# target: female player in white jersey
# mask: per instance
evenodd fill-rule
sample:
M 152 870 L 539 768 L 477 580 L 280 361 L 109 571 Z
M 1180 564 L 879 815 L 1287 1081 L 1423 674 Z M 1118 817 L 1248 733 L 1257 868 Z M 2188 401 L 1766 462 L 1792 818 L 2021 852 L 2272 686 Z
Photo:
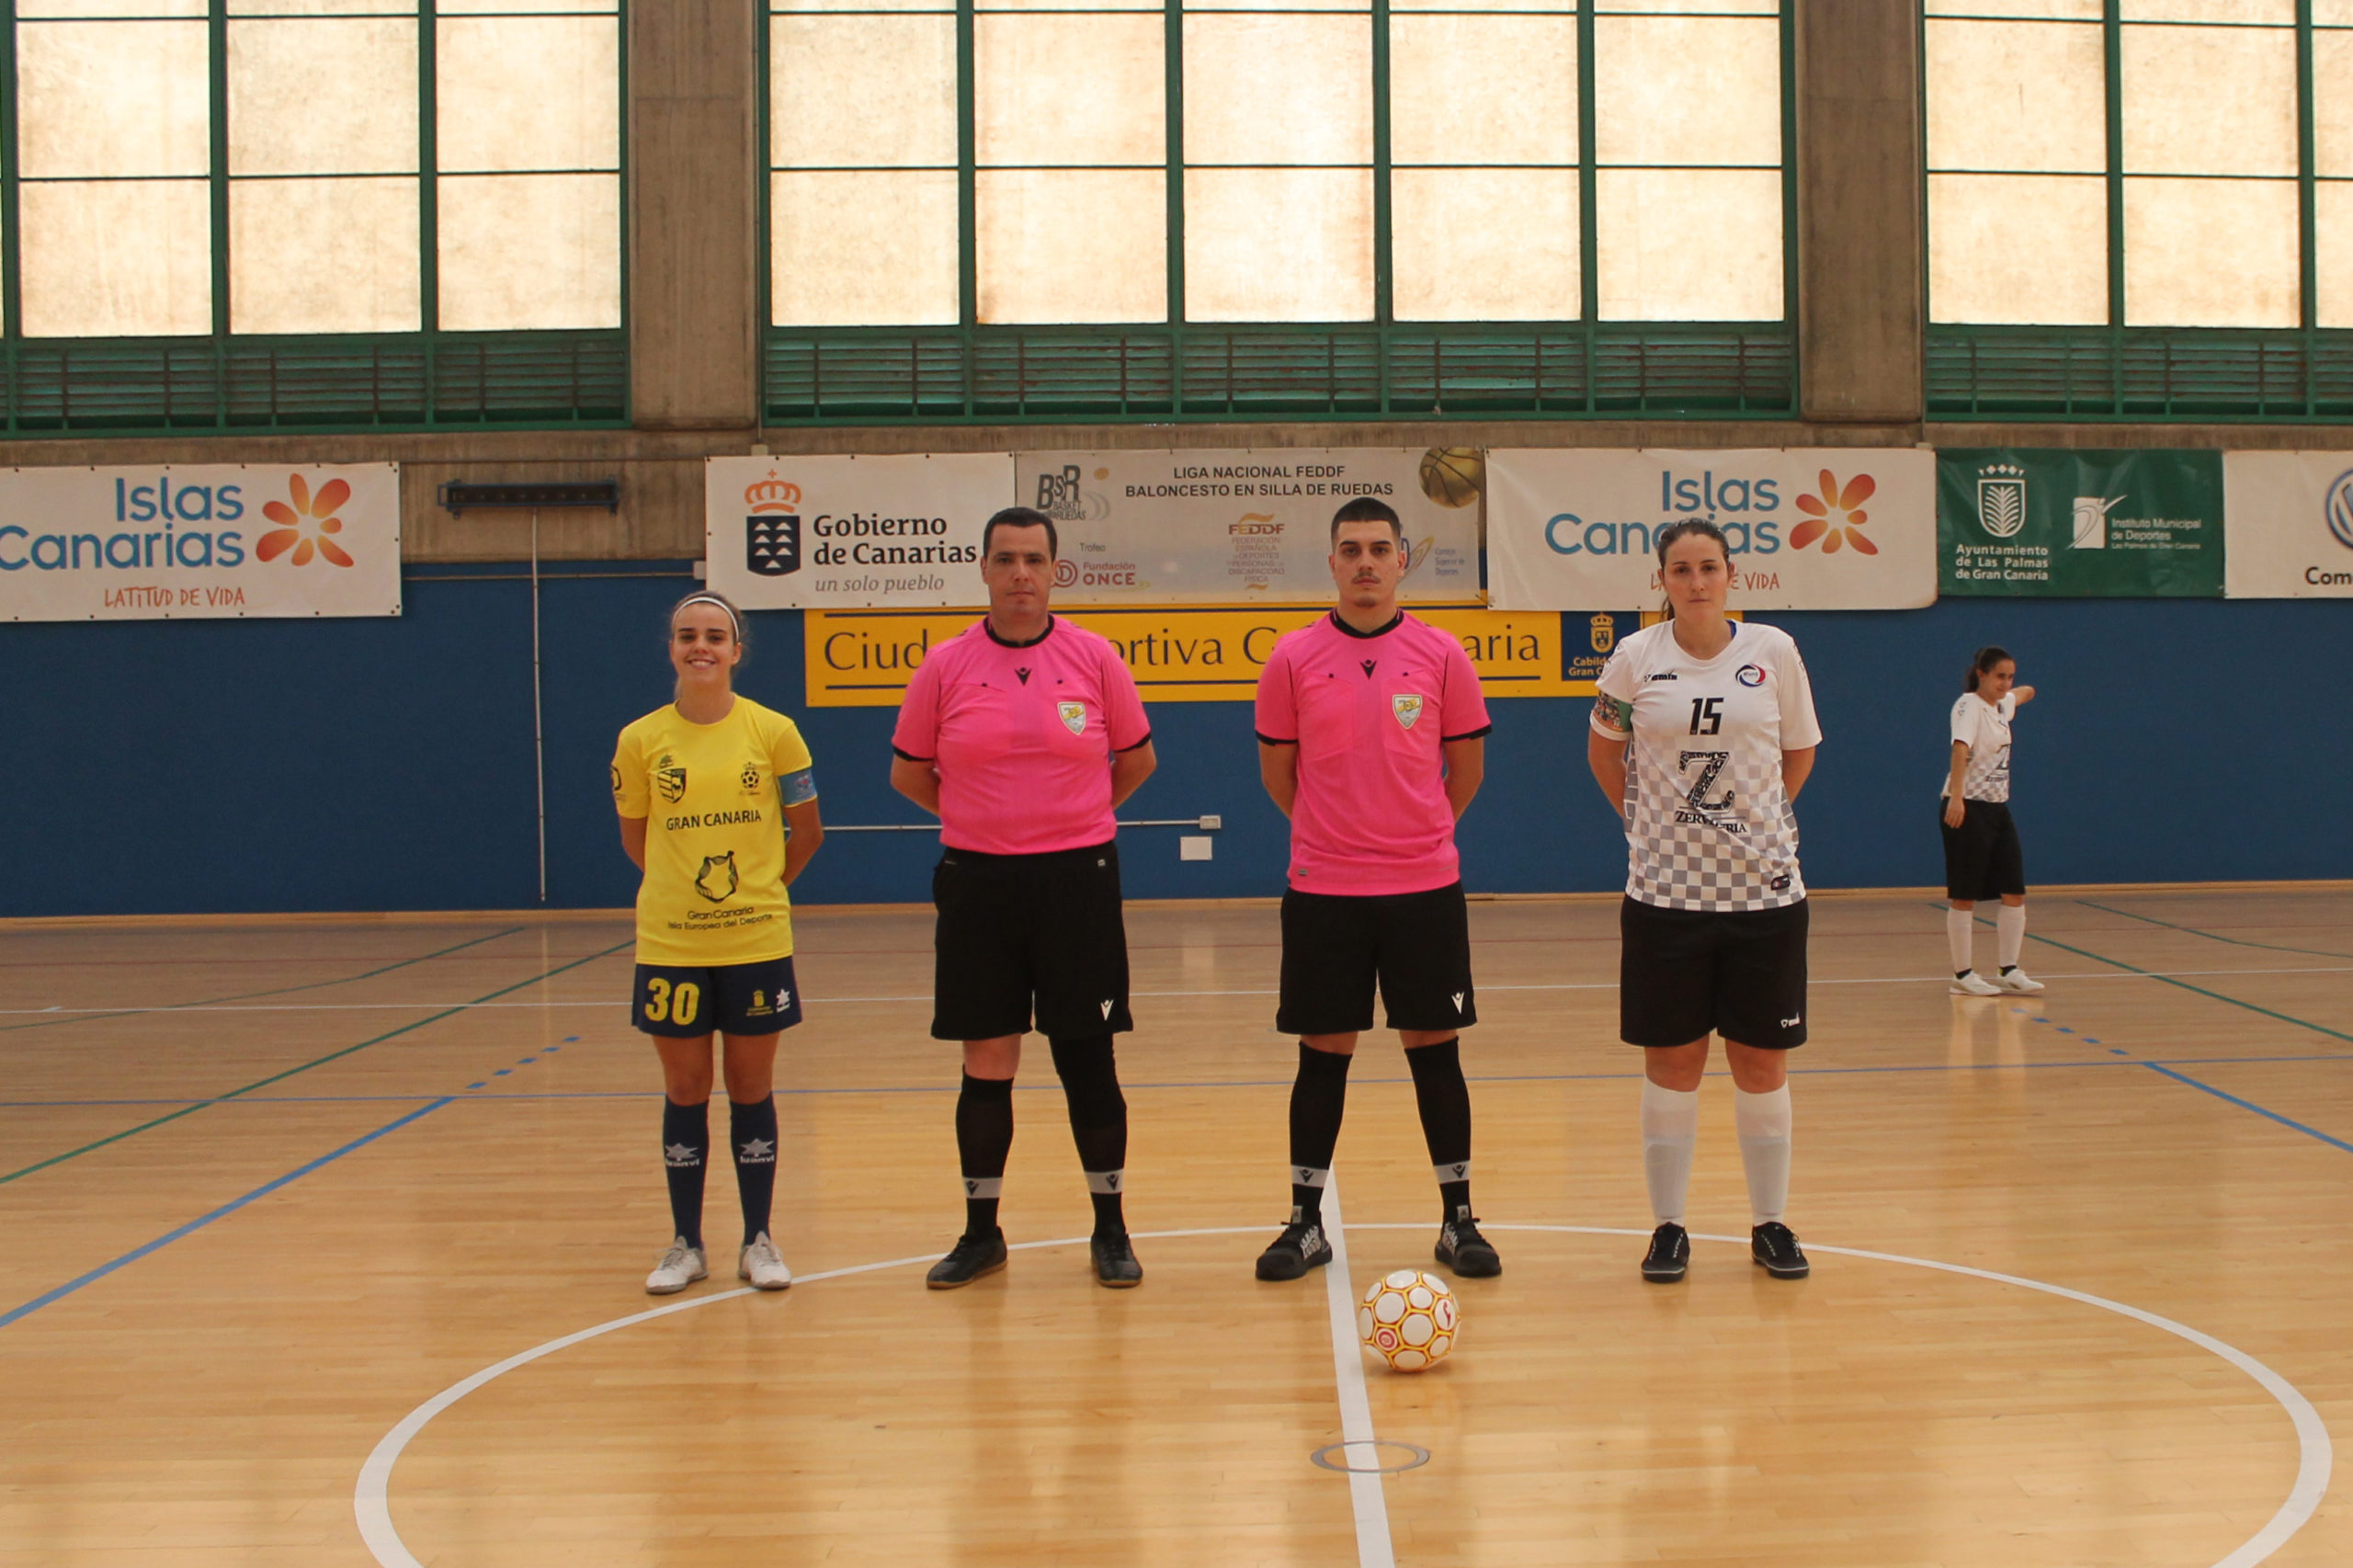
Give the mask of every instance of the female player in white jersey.
M 1734 1115 L 1752 1204 L 1752 1258 L 1777 1278 L 1803 1278 L 1810 1266 L 1785 1220 L 1792 1125 L 1784 1053 L 1805 1041 L 1807 912 L 1792 801 L 1810 773 L 1820 737 L 1806 670 L 1792 640 L 1779 629 L 1727 619 L 1731 570 L 1723 533 L 1697 518 L 1662 528 L 1656 544 L 1669 618 L 1620 642 L 1600 676 L 1588 747 L 1590 767 L 1612 806 L 1623 812 L 1631 870 L 1621 911 L 1620 1036 L 1646 1051 L 1641 1117 L 1647 1183 L 1656 1226 L 1641 1271 L 1661 1283 L 1683 1278 L 1690 1253 L 1683 1220 L 1697 1133 L 1699 1092 L 1712 1032 L 1722 1036 L 1734 1086 Z
M 745 651 L 740 614 L 722 596 L 700 591 L 680 601 L 670 616 L 669 658 L 676 675 L 676 699 L 621 731 L 610 771 L 624 849 L 644 874 L 636 903 L 637 946 L 631 1015 L 635 1027 L 654 1038 L 665 1084 L 662 1142 L 676 1236 L 645 1282 L 649 1293 L 669 1294 L 707 1275 L 701 1224 L 715 1031 L 722 1034 L 733 1151 L 745 1226 L 738 1276 L 762 1290 L 785 1290 L 792 1277 L 768 1233 L 779 1144 L 771 1080 L 779 1031 L 801 1021 L 786 890 L 823 841 L 810 755 L 792 721 L 732 691 L 732 677 Z
M 2018 835 L 2008 808 L 2012 721 L 2016 709 L 2034 699 L 2035 687 L 2016 686 L 2017 662 L 2005 649 L 1989 645 L 1975 653 L 1950 717 L 1951 755 L 1939 808 L 1949 896 L 1947 928 L 1954 975 L 1951 994 L 1982 996 L 2044 990 L 2019 967 L 2025 927 L 2025 885 Z M 1975 903 L 1998 898 L 1997 936 L 1998 978 L 1990 981 L 1974 971 L 1972 955 Z

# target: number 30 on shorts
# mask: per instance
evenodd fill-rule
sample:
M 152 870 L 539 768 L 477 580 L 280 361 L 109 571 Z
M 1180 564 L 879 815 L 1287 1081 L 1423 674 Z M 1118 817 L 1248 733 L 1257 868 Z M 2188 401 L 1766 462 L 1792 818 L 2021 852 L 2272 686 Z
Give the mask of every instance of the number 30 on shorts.
M 696 1022 L 701 998 L 700 986 L 689 982 L 673 983 L 656 975 L 646 980 L 646 1000 L 643 1010 L 647 1021 L 657 1023 L 667 1021 L 681 1026 L 690 1026 Z

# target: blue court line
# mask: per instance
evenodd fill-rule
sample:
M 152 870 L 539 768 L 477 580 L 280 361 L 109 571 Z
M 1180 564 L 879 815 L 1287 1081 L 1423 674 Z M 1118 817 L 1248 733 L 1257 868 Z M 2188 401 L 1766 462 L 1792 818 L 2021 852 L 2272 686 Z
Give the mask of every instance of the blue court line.
M 2287 1117 L 2256 1103 L 2231 1094 L 2159 1063 L 2141 1062 L 2153 1071 L 2240 1108 L 2263 1117 L 2343 1151 L 2353 1153 L 2353 1144 Z
M 244 1207 L 316 1170 L 452 1103 L 455 1096 L 442 1096 L 416 1108 L 319 1158 L 271 1180 L 236 1199 L 72 1280 L 0 1315 L 0 1327 L 5 1327 Z

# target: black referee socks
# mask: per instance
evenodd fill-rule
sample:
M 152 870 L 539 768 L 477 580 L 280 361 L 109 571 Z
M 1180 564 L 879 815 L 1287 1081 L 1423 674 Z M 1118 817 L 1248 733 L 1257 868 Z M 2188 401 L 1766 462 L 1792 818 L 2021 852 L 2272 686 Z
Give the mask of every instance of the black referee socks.
M 1122 1197 L 1128 1134 L 1127 1107 L 1118 1081 L 1113 1037 L 1104 1035 L 1074 1040 L 1050 1040 L 1052 1061 L 1064 1090 L 1074 1142 L 1089 1184 L 1097 1235 L 1123 1233 Z
M 1013 1135 L 1012 1080 L 978 1079 L 965 1073 L 956 1110 L 956 1131 L 967 1209 L 966 1234 L 985 1237 L 996 1231 L 999 1197 Z
M 1290 1142 L 1293 1199 L 1297 1221 L 1320 1221 L 1321 1203 L 1344 1115 L 1347 1083 L 1352 1055 L 1314 1050 L 1302 1041 L 1300 1047 L 1300 1061 L 1290 1106 Z
M 730 1101 L 731 1144 L 733 1150 L 745 1247 L 769 1228 L 778 1155 L 779 1124 L 773 1096 L 751 1104 Z
M 683 1107 L 665 1098 L 663 1116 L 663 1152 L 675 1233 L 698 1249 L 702 1248 L 701 1218 L 709 1150 L 708 1103 Z
M 1421 1121 L 1441 1195 L 1442 1222 L 1464 1218 L 1469 1212 L 1469 1176 L 1472 1137 L 1471 1102 L 1461 1063 L 1458 1038 L 1405 1051 L 1404 1054 L 1414 1079 Z

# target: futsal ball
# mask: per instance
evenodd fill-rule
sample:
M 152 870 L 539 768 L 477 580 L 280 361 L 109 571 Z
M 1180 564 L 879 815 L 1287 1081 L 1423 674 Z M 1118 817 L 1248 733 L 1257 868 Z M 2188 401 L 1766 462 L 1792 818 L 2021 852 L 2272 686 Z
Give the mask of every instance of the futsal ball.
M 1430 500 L 1449 508 L 1461 508 L 1475 503 L 1484 484 L 1483 456 L 1478 449 L 1436 448 L 1427 450 L 1420 460 L 1418 472 L 1422 490 Z
M 1436 1365 L 1449 1355 L 1459 1332 L 1459 1306 L 1449 1287 L 1441 1279 L 1410 1267 L 1392 1272 L 1368 1288 L 1357 1318 L 1362 1343 L 1395 1371 L 1419 1371 Z

